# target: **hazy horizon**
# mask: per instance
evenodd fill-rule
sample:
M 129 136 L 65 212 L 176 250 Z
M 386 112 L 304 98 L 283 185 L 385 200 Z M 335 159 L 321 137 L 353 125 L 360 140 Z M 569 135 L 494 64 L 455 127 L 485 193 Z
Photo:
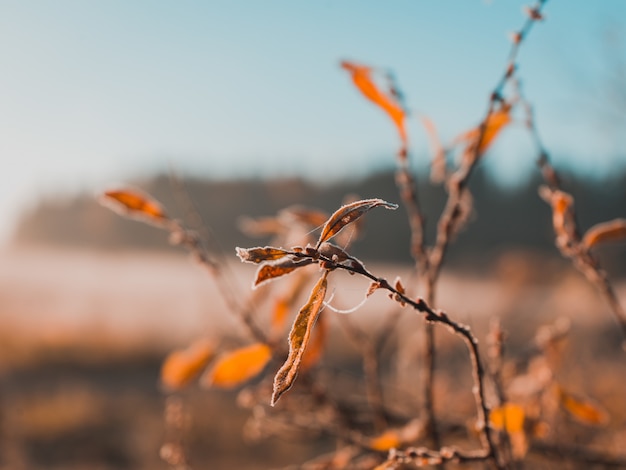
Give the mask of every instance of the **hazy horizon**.
M 65 0 L 57 2 L 4 2 L 0 19 L 0 53 L 6 70 L 0 80 L 0 120 L 4 130 L 0 150 L 8 166 L 0 194 L 0 242 L 7 241 L 20 213 L 48 194 L 72 194 L 167 170 L 170 166 L 182 173 L 219 178 L 273 175 L 333 179 L 391 166 L 396 144 L 393 128 L 381 112 L 362 99 L 338 64 L 343 58 L 393 70 L 413 112 L 408 125 L 413 152 L 422 167 L 428 141 L 417 117 L 424 114 L 432 118 L 445 142 L 478 123 L 485 111 L 488 95 L 502 71 L 510 43 L 508 34 L 523 25 L 525 1 L 457 2 L 454 8 L 437 2 L 399 2 L 391 5 L 374 2 L 332 1 L 300 5 L 284 1 L 260 4 L 237 2 L 189 2 L 183 6 L 164 1 L 127 3 L 119 1 L 88 3 Z M 545 21 L 536 24 L 520 52 L 519 69 L 527 95 L 535 106 L 539 130 L 558 166 L 601 175 L 625 170 L 626 138 L 621 131 L 626 123 L 623 65 L 626 61 L 625 3 L 616 0 L 597 3 L 547 2 Z M 512 182 L 532 168 L 535 155 L 519 117 L 494 146 L 485 162 L 506 182 Z

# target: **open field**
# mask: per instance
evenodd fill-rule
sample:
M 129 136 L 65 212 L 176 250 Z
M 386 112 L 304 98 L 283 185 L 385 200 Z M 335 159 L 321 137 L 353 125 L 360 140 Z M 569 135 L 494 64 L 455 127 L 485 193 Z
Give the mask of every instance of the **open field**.
M 34 250 L 4 251 L 0 256 L 0 469 L 149 469 L 168 468 L 158 457 L 166 432 L 162 413 L 166 397 L 159 386 L 159 366 L 167 352 L 203 335 L 212 338 L 234 337 L 240 330 L 237 322 L 230 316 L 209 276 L 186 256 L 172 254 Z M 531 253 L 510 253 L 476 277 L 468 270 L 442 274 L 438 302 L 452 317 L 469 324 L 483 343 L 491 317 L 500 317 L 505 330 L 511 333 L 505 351 L 512 356 L 522 355 L 531 347 L 537 328 L 563 317 L 570 321 L 570 333 L 559 358 L 558 379 L 572 390 L 594 399 L 609 413 L 610 421 L 601 429 L 562 420 L 561 425 L 569 425 L 567 445 L 582 441 L 612 454 L 622 452 L 626 436 L 626 363 L 619 348 L 620 336 L 606 305 L 589 284 L 565 263 L 545 262 Z M 301 462 L 334 448 L 329 438 L 310 436 L 303 441 L 272 438 L 256 442 L 244 440 L 242 432 L 249 412 L 237 407 L 236 392 L 204 390 L 194 386 L 181 395 L 192 420 L 185 441 L 194 468 L 273 468 Z M 471 378 L 466 366 L 467 356 L 458 339 L 443 331 L 437 335 L 438 347 L 437 409 L 444 421 L 458 416 L 472 417 Z M 349 378 L 353 387 L 359 384 L 358 356 L 339 328 L 340 314 L 331 314 L 331 339 L 322 364 L 337 381 Z M 419 340 L 419 321 L 409 310 L 399 319 L 404 355 L 388 357 L 388 367 L 397 371 L 414 358 Z M 375 328 L 392 307 L 383 293 L 374 293 L 364 307 L 349 317 L 365 329 Z M 346 275 L 335 287 L 334 306 L 346 309 L 360 303 L 368 282 Z M 388 381 L 385 392 L 410 403 L 416 380 Z M 254 268 L 233 263 L 234 278 L 244 296 L 248 294 Z M 411 282 L 406 266 L 367 265 L 371 270 L 392 279 L 399 274 L 408 286 Z M 626 283 L 616 283 L 619 297 L 626 302 Z

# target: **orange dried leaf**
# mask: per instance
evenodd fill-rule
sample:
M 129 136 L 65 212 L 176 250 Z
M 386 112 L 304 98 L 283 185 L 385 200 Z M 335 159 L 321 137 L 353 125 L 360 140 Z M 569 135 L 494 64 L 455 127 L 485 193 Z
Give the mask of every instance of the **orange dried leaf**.
M 572 208 L 574 203 L 573 197 L 568 193 L 558 190 L 554 190 L 546 186 L 539 187 L 539 194 L 545 201 L 551 205 L 553 213 L 553 225 L 555 233 L 557 236 L 557 243 L 564 244 L 570 239 L 570 231 L 575 230 L 575 222 L 573 218 Z
M 398 448 L 402 444 L 401 439 L 397 431 L 393 430 L 387 430 L 378 436 L 373 438 L 369 442 L 369 446 L 372 450 L 384 452 L 388 451 L 393 448 Z
M 255 377 L 261 373 L 268 363 L 272 356 L 270 347 L 266 344 L 262 343 L 257 343 L 226 353 L 219 358 L 209 373 L 202 379 L 203 385 L 221 388 L 231 388 L 236 387 Z
M 177 390 L 185 387 L 193 380 L 208 363 L 214 355 L 214 350 L 212 345 L 205 340 L 194 343 L 184 350 L 175 350 L 168 355 L 162 365 L 160 376 L 161 383 L 169 390 Z
M 387 113 L 395 125 L 397 129 L 404 148 L 406 148 L 408 140 L 404 122 L 405 114 L 403 110 L 397 103 L 394 98 L 385 94 L 376 86 L 371 77 L 372 68 L 345 61 L 343 61 L 340 66 L 351 74 L 352 81 L 365 97 L 377 105 Z
M 608 413 L 592 402 L 590 400 L 578 398 L 567 392 L 559 388 L 558 393 L 560 402 L 566 411 L 577 420 L 585 424 L 592 425 L 604 425 L 609 421 Z
M 265 247 L 258 247 L 246 249 L 238 247 L 236 247 L 236 252 L 241 261 L 257 264 L 266 261 L 274 261 L 286 256 L 290 253 L 283 249 L 267 246 Z
M 320 314 L 318 318 L 316 326 L 312 334 L 308 345 L 303 355 L 300 370 L 305 371 L 310 369 L 318 363 L 322 356 L 326 341 L 328 330 L 328 320 L 326 315 Z
M 277 373 L 274 379 L 273 392 L 271 402 L 273 407 L 280 396 L 288 390 L 293 384 L 297 375 L 305 350 L 310 339 L 313 328 L 321 310 L 326 293 L 327 287 L 327 279 L 328 271 L 324 271 L 322 276 L 313 288 L 307 302 L 300 310 L 295 320 L 289 335 L 289 353 L 286 361 Z
M 161 223 L 169 219 L 162 206 L 155 200 L 136 189 L 123 189 L 119 190 L 113 190 L 105 191 L 102 196 L 101 202 L 119 213 L 123 215 Z
M 264 264 L 258 269 L 254 283 L 254 287 L 256 287 L 262 283 L 276 278 L 290 273 L 298 268 L 312 264 L 312 259 L 304 259 L 296 261 L 290 259 L 286 259 L 276 263 L 270 264 Z
M 394 210 L 398 208 L 397 204 L 390 203 L 378 198 L 372 199 L 360 200 L 343 206 L 334 213 L 326 222 L 316 246 L 316 250 L 323 243 L 327 241 L 339 232 L 342 228 L 360 218 L 363 214 L 376 207 L 381 206 L 387 209 Z
M 290 308 L 302 291 L 309 277 L 309 273 L 304 273 L 303 271 L 299 271 L 300 276 L 296 274 L 288 291 L 276 301 L 271 318 L 272 330 L 275 332 L 282 330 Z
M 482 155 L 493 142 L 503 128 L 511 122 L 510 110 L 510 106 L 504 104 L 502 108 L 491 113 L 484 124 L 484 129 L 478 150 L 478 155 Z M 475 145 L 477 140 L 480 137 L 482 125 L 477 127 L 466 132 L 456 139 L 456 141 L 463 141 L 471 145 Z
M 617 241 L 626 239 L 626 219 L 617 219 L 597 224 L 590 228 L 585 234 L 583 238 L 583 243 L 588 249 L 599 243 L 609 241 Z
M 500 431 L 505 431 L 510 434 L 524 431 L 525 413 L 522 406 L 514 403 L 507 403 L 502 406 L 494 408 L 490 411 L 489 418 L 492 427 Z
M 280 330 L 283 326 L 289 312 L 289 308 L 290 304 L 288 300 L 284 298 L 279 298 L 275 303 L 272 315 L 272 330 L 276 331 Z

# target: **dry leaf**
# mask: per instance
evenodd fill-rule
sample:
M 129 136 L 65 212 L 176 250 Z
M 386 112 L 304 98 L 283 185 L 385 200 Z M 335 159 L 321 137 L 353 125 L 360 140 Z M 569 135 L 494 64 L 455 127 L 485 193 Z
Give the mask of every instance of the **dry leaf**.
M 372 71 L 370 67 L 365 66 L 345 61 L 343 61 L 340 66 L 348 71 L 351 75 L 353 82 L 363 95 L 381 108 L 387 113 L 394 123 L 398 131 L 404 149 L 406 149 L 408 140 L 404 122 L 405 114 L 403 110 L 392 96 L 388 96 L 381 91 L 372 80 L 371 73 Z
M 207 386 L 222 388 L 232 388 L 238 386 L 260 374 L 269 362 L 272 356 L 271 349 L 267 344 L 261 343 L 257 343 L 223 354 L 216 362 L 212 369 L 203 377 L 202 383 Z
M 299 275 L 294 275 L 293 281 L 288 291 L 276 300 L 271 319 L 272 330 L 275 332 L 281 331 L 283 328 L 290 308 L 301 293 L 309 278 L 309 274 L 299 270 Z
M 238 247 L 236 247 L 236 252 L 241 261 L 251 263 L 258 264 L 265 261 L 274 261 L 283 258 L 289 254 L 289 252 L 283 249 L 267 246 L 265 247 L 258 247 L 246 249 Z
M 342 228 L 358 219 L 364 214 L 373 208 L 381 206 L 387 209 L 394 210 L 398 208 L 397 204 L 390 203 L 380 199 L 368 199 L 356 201 L 343 206 L 334 213 L 325 224 L 315 249 L 318 249 L 322 243 L 327 241 L 339 232 Z
M 491 113 L 486 121 L 477 154 L 482 155 L 493 142 L 502 129 L 511 122 L 510 112 L 511 108 L 507 103 L 499 109 Z M 482 126 L 479 126 L 464 133 L 455 140 L 457 142 L 465 142 L 469 145 L 475 146 L 477 140 L 480 136 Z
M 366 294 L 366 298 L 371 296 L 375 291 L 381 288 L 382 288 L 382 286 L 380 282 L 372 282 L 369 286 L 367 291 Z
M 312 264 L 314 260 L 306 258 L 298 261 L 289 258 L 270 264 L 264 264 L 258 269 L 253 287 L 256 287 L 262 283 L 276 278 L 290 273 L 299 268 Z
M 387 451 L 393 448 L 399 448 L 402 442 L 399 433 L 395 430 L 387 430 L 378 436 L 373 438 L 369 442 L 369 446 L 372 450 L 379 451 Z
M 559 401 L 567 412 L 576 419 L 584 424 L 593 425 L 606 425 L 609 419 L 608 413 L 597 405 L 591 402 L 590 400 L 578 398 L 559 387 L 558 391 Z
M 311 338 L 302 358 L 300 369 L 303 372 L 310 369 L 318 363 L 322 356 L 326 342 L 328 331 L 328 320 L 326 315 L 320 313 L 314 330 L 311 335 Z
M 492 427 L 497 430 L 502 431 L 506 430 L 509 434 L 524 431 L 525 413 L 522 406 L 514 403 L 507 403 L 502 406 L 494 408 L 490 411 L 489 418 Z
M 307 302 L 300 310 L 295 320 L 289 335 L 289 352 L 287 360 L 279 370 L 275 376 L 271 403 L 273 407 L 280 396 L 288 390 L 293 384 L 297 375 L 302 359 L 305 350 L 310 339 L 312 330 L 321 310 L 326 293 L 328 271 L 324 271 L 322 276 L 313 288 Z
M 181 350 L 175 350 L 168 355 L 163 363 L 160 375 L 161 382 L 168 390 L 177 390 L 185 387 L 193 380 L 208 363 L 214 355 L 214 348 L 206 339 L 192 343 L 188 348 Z
M 539 193 L 542 198 L 551 205 L 553 213 L 553 225 L 555 233 L 557 237 L 557 242 L 561 245 L 565 245 L 570 238 L 570 233 L 574 228 L 574 222 L 572 212 L 574 201 L 573 197 L 568 193 L 558 190 L 553 190 L 546 186 L 539 187 Z
M 489 416 L 489 420 L 492 428 L 502 432 L 506 431 L 509 437 L 514 458 L 521 459 L 527 454 L 528 448 L 528 439 L 527 439 L 524 426 L 525 426 L 526 416 L 524 409 L 521 405 L 513 403 L 507 403 L 491 410 Z
M 160 204 L 149 196 L 138 190 L 134 189 L 122 189 L 118 190 L 110 190 L 104 192 L 101 198 L 101 202 L 122 215 L 141 219 L 145 221 L 156 222 L 160 224 L 168 220 L 169 218 Z
M 614 220 L 597 224 L 590 228 L 585 234 L 583 238 L 583 243 L 588 249 L 599 243 L 609 241 L 618 241 L 626 238 L 626 219 L 614 219 Z

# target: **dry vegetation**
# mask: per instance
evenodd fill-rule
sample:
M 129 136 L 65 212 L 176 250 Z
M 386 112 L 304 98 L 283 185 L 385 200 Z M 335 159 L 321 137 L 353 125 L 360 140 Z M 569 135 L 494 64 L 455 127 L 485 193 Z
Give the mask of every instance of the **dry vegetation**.
M 434 237 L 428 237 L 417 183 L 410 171 L 411 150 L 405 124 L 409 116 L 394 76 L 382 70 L 345 61 L 341 65 L 361 93 L 386 113 L 398 130 L 400 145 L 396 155 L 398 198 L 409 222 L 411 240 L 406 252 L 413 265 L 407 268 L 371 263 L 351 255 L 351 243 L 368 234 L 361 224 L 371 211 L 391 210 L 384 217 L 400 217 L 399 205 L 378 198 L 360 199 L 350 195 L 334 213 L 298 206 L 287 207 L 274 216 L 246 220 L 242 228 L 248 235 L 270 240 L 265 246 L 236 249 L 240 260 L 257 266 L 255 273 L 233 262 L 234 254 L 220 252 L 215 242 L 171 215 L 161 203 L 138 189 L 120 188 L 105 192 L 101 200 L 115 210 L 168 232 L 171 244 L 184 247 L 213 281 L 199 300 L 194 281 L 163 281 L 159 287 L 177 298 L 173 305 L 151 292 L 152 311 L 176 310 L 201 312 L 184 333 L 174 331 L 150 353 L 150 329 L 142 346 L 150 374 L 136 377 L 135 388 L 120 390 L 114 404 L 98 387 L 86 391 L 80 383 L 40 393 L 6 395 L 13 405 L 4 416 L 6 461 L 27 468 L 33 454 L 41 457 L 32 467 L 43 468 L 55 460 L 55 449 L 83 445 L 79 437 L 89 428 L 102 445 L 102 468 L 158 468 L 157 457 L 172 468 L 312 468 L 399 469 L 420 467 L 455 468 L 626 468 L 626 408 L 623 398 L 626 391 L 626 318 L 618 290 L 596 258 L 604 243 L 626 239 L 626 220 L 619 218 L 590 227 L 578 227 L 573 198 L 563 186 L 536 129 L 530 102 L 522 93 L 516 55 L 536 23 L 542 21 L 545 0 L 527 9 L 525 22 L 512 39 L 511 52 L 489 98 L 482 121 L 446 146 L 439 141 L 434 123 L 420 116 L 432 141 L 431 183 L 444 186 L 448 198 L 438 218 Z M 557 269 L 526 254 L 507 253 L 491 278 L 448 275 L 443 269 L 449 247 L 473 211 L 469 180 L 493 142 L 515 118 L 525 123 L 536 145 L 538 169 L 545 181 L 538 190 L 552 210 L 556 247 L 574 268 Z M 96 354 L 84 359 L 95 375 L 104 362 Z M 19 343 L 7 342 L 4 356 L 18 357 Z M 136 388 L 154 391 L 150 399 L 142 403 Z M 99 300 L 99 308 L 113 311 L 125 308 Z M 184 323 L 182 314 L 163 329 Z M 62 468 L 81 468 L 80 451 L 76 463 Z M 252 288 L 241 286 L 241 278 L 251 280 Z M 164 403 L 162 419 L 153 413 Z M 162 348 L 171 349 L 161 364 Z M 180 338 L 194 336 L 182 348 Z M 126 410 L 111 418 L 113 408 Z M 149 446 L 159 440 L 160 452 Z M 195 217 L 190 204 L 187 217 Z

